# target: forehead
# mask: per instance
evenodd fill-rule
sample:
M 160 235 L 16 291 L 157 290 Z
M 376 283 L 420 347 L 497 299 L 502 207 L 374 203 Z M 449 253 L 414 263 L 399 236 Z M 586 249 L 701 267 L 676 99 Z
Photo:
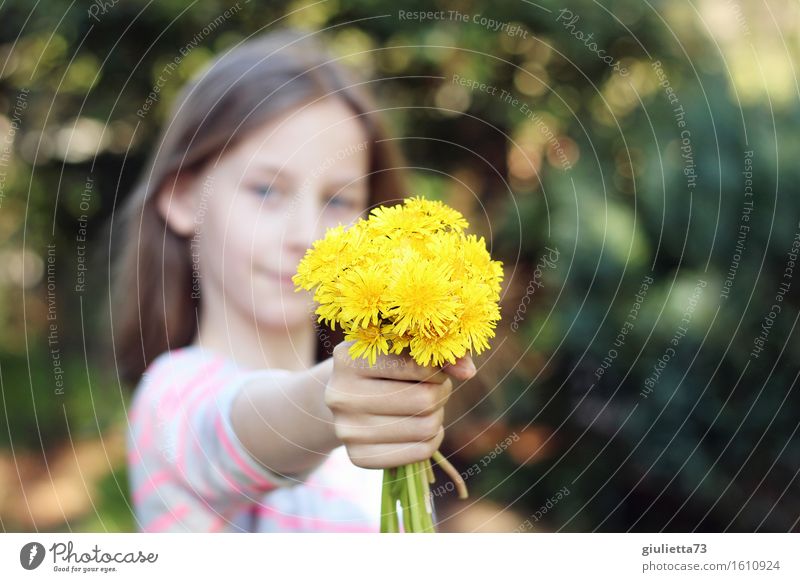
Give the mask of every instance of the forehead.
M 339 99 L 327 98 L 315 103 L 294 109 L 256 129 L 247 136 L 236 149 L 237 154 L 246 157 L 248 166 L 277 166 L 287 172 L 297 172 L 308 173 L 315 170 L 319 173 L 336 174 L 342 171 L 349 173 L 354 169 L 365 171 L 368 157 L 368 134 L 361 117 Z

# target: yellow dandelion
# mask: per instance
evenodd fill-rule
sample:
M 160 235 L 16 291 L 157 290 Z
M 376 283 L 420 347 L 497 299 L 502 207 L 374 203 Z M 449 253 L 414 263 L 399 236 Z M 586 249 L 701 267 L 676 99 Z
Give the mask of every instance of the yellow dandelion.
M 314 300 L 319 304 L 315 311 L 318 316 L 318 322 L 326 322 L 335 331 L 337 321 L 341 322 L 340 314 L 341 312 L 341 306 L 340 301 L 341 293 L 338 281 L 334 281 L 321 284 L 314 295 Z
M 449 207 L 440 201 L 434 200 L 430 200 L 420 197 L 415 196 L 405 199 L 405 208 L 412 213 L 418 216 L 423 216 L 433 219 L 439 226 L 439 228 L 447 228 L 458 231 L 468 228 L 469 224 L 461 213 Z
M 502 262 L 493 260 L 487 250 L 485 241 L 483 237 L 477 238 L 475 234 L 471 234 L 466 236 L 463 242 L 463 250 L 469 276 L 478 278 L 488 283 L 495 292 L 499 294 L 500 288 L 500 284 L 504 276 Z
M 314 242 L 312 248 L 307 251 L 304 258 L 298 266 L 297 272 L 292 278 L 296 286 L 295 293 L 303 289 L 309 290 L 320 283 L 335 279 L 339 272 L 353 260 L 355 248 L 349 244 L 349 236 L 343 225 L 328 229 L 325 238 Z
M 421 259 L 416 261 L 410 260 L 394 265 L 395 271 L 387 288 L 385 316 L 394 322 L 394 331 L 399 334 L 407 333 L 416 334 L 427 326 L 442 334 L 448 325 L 454 318 L 458 302 L 453 292 L 453 285 L 449 279 L 450 274 L 447 267 L 440 262 Z
M 314 243 L 299 266 L 294 281 L 298 288 L 313 289 L 318 321 L 327 323 L 334 331 L 338 322 L 349 340 L 355 340 L 350 355 L 367 357 L 373 363 L 379 354 L 409 352 L 418 363 L 425 365 L 453 362 L 469 350 L 478 354 L 488 348 L 500 315 L 498 303 L 503 272 L 502 263 L 491 259 L 484 239 L 462 232 L 469 225 L 460 213 L 440 202 L 412 196 L 399 205 L 374 208 L 367 219 L 360 218 L 350 226 L 329 229 L 325 238 Z
M 411 335 L 396 332 L 393 324 L 389 324 L 384 327 L 386 337 L 389 339 L 391 346 L 388 353 L 397 354 L 401 354 L 404 349 L 408 348 L 412 337 Z
M 476 280 L 466 280 L 460 293 L 461 302 L 458 312 L 458 329 L 461 335 L 468 344 L 469 349 L 478 354 L 489 348 L 488 339 L 494 337 L 496 324 L 500 317 L 499 309 L 491 288 L 486 283 Z
M 452 268 L 451 280 L 455 281 L 460 281 L 469 275 L 467 263 L 463 249 L 464 245 L 464 234 L 457 232 L 442 232 L 432 238 L 429 245 L 428 252 L 429 256 L 434 257 L 438 257 Z
M 464 356 L 467 348 L 463 337 L 460 333 L 448 330 L 439 335 L 435 335 L 430 337 L 418 336 L 413 337 L 410 342 L 410 355 L 417 363 L 423 366 L 440 366 L 447 362 L 455 364 L 456 360 Z
M 378 207 L 372 210 L 370 214 L 368 229 L 372 236 L 382 235 L 389 237 L 416 237 L 435 232 L 439 222 L 432 216 L 409 212 L 405 206 L 398 205 L 390 207 Z
M 384 355 L 388 353 L 389 346 L 387 337 L 382 326 L 376 325 L 370 325 L 366 327 L 354 326 L 345 332 L 345 341 L 349 341 L 354 340 L 348 351 L 354 359 L 362 356 L 367 358 L 370 365 L 374 365 L 379 354 Z
M 355 267 L 344 272 L 339 280 L 341 292 L 338 303 L 341 307 L 341 317 L 356 326 L 366 327 L 368 324 L 377 325 L 382 311 L 385 305 L 384 299 L 387 285 L 387 274 L 385 269 L 378 265 L 373 265 L 372 268 L 360 267 Z

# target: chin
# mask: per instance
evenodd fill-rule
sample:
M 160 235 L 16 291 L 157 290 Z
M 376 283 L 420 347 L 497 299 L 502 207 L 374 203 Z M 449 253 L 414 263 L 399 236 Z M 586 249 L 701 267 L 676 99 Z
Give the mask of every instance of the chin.
M 307 303 L 294 302 L 294 305 L 290 305 L 285 301 L 281 309 L 281 301 L 279 297 L 270 304 L 256 309 L 255 314 L 259 328 L 282 330 L 291 329 L 310 325 L 312 323 L 311 314 Z

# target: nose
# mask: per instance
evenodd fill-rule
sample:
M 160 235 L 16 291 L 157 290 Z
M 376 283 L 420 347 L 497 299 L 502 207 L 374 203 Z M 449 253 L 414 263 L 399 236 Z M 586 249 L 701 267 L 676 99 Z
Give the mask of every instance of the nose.
M 284 232 L 285 250 L 299 260 L 312 245 L 316 238 L 320 216 L 320 209 L 315 201 L 316 197 L 306 194 L 298 198 L 295 205 L 288 212 L 284 225 Z

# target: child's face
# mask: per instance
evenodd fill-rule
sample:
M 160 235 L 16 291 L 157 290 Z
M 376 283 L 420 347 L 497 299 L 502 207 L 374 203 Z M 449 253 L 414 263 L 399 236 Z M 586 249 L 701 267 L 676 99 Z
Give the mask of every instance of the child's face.
M 309 324 L 314 308 L 309 291 L 295 292 L 291 278 L 307 249 L 331 227 L 352 222 L 365 212 L 368 204 L 367 174 L 369 161 L 365 131 L 356 115 L 338 99 L 326 99 L 297 112 L 291 113 L 249 134 L 195 182 L 195 221 L 200 223 L 199 249 L 193 245 L 193 265 L 198 251 L 203 309 L 218 322 L 223 317 L 230 322 L 233 309 L 243 317 L 245 324 L 266 328 L 293 328 Z

